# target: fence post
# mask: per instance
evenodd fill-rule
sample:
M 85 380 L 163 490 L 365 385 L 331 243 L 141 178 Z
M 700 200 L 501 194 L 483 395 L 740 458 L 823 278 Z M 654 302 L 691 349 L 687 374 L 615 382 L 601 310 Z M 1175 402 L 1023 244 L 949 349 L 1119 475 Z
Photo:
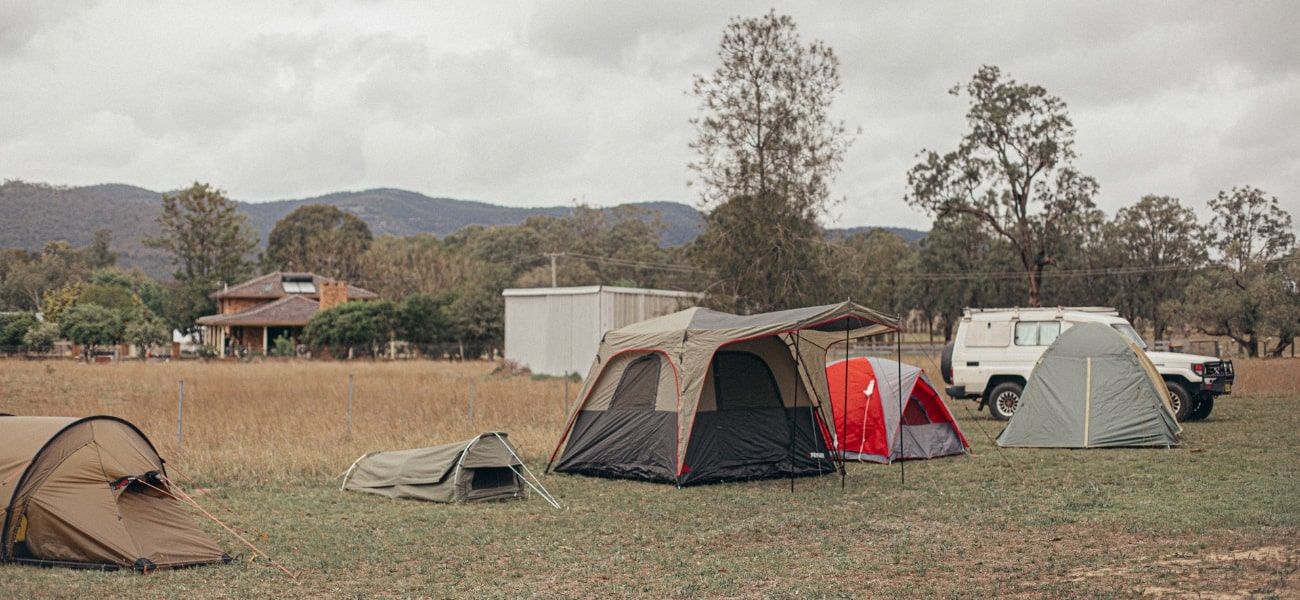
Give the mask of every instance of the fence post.
M 183 414 L 184 392 L 184 380 L 178 380 L 178 402 L 177 425 L 177 441 L 178 445 L 183 444 Z
M 474 426 L 474 407 L 476 392 L 476 381 L 472 378 L 469 382 L 468 395 L 468 427 L 472 430 Z
M 354 387 L 354 375 L 350 373 L 348 376 L 348 385 L 347 404 L 346 408 L 347 414 L 347 428 L 346 433 L 348 438 L 351 438 L 353 426 L 353 409 Z

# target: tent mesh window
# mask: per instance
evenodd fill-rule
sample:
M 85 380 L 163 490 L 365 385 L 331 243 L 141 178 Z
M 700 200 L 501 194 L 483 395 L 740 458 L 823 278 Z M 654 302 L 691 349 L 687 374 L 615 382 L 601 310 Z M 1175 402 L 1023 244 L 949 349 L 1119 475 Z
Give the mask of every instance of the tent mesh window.
M 654 409 L 658 388 L 658 382 L 660 374 L 660 363 L 659 356 L 655 354 L 648 354 L 632 361 L 625 369 L 620 379 L 610 403 L 610 410 L 626 410 L 649 411 Z
M 769 366 L 757 355 L 749 352 L 733 351 L 724 351 L 716 354 L 712 363 L 716 400 L 718 410 L 739 410 L 780 407 L 782 403 L 778 387 Z
M 514 482 L 514 473 L 510 468 L 496 467 L 491 468 L 476 468 L 471 479 L 471 490 L 490 489 L 512 485 Z
M 929 424 L 933 422 L 922 404 L 922 400 L 916 396 L 912 396 L 908 401 L 903 414 L 902 421 L 904 425 L 920 425 Z

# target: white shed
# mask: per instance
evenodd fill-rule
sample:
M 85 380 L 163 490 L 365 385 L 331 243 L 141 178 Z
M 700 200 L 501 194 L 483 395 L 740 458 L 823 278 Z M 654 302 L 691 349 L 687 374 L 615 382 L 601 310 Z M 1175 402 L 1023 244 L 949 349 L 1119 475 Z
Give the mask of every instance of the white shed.
M 503 291 L 505 302 L 505 358 L 527 366 L 533 373 L 560 376 L 570 373 L 586 375 L 597 353 L 600 341 L 605 332 L 637 322 L 694 306 L 703 295 L 697 293 L 674 291 L 602 286 L 508 289 Z

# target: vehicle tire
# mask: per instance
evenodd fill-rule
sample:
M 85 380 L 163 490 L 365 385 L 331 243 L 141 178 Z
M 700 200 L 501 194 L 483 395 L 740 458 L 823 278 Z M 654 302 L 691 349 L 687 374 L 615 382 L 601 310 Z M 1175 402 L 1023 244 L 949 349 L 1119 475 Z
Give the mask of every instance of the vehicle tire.
M 1193 397 L 1189 393 L 1184 385 L 1176 381 L 1166 381 L 1167 386 L 1174 414 L 1177 421 L 1182 422 L 1188 420 L 1192 412 L 1194 401 Z
M 1009 420 L 1016 409 L 1023 391 L 1023 385 L 1013 381 L 1006 381 L 993 388 L 989 395 L 988 407 L 991 415 L 998 420 Z
M 941 354 L 940 366 L 941 376 L 944 382 L 949 385 L 953 385 L 953 368 L 952 359 L 954 348 L 954 342 L 949 342 L 944 347 Z
M 1193 421 L 1200 421 L 1208 418 L 1213 409 L 1215 397 L 1211 394 L 1202 394 L 1196 406 L 1189 415 L 1188 420 Z

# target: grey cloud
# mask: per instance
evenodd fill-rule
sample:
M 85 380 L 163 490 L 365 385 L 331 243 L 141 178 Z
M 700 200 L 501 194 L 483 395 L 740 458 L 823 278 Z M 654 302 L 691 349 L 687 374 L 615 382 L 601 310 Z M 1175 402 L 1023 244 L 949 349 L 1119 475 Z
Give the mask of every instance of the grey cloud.
M 49 29 L 52 25 L 73 17 L 97 4 L 96 0 L 89 0 L 82 2 L 75 0 L 49 0 L 37 2 L 16 1 L 0 3 L 0 60 L 18 57 L 25 54 L 26 47 L 36 37 Z
M 210 180 L 242 199 L 260 200 L 382 185 L 519 205 L 555 204 L 577 198 L 599 204 L 652 199 L 692 202 L 689 140 L 697 103 L 684 93 L 694 76 L 713 69 L 719 35 L 730 17 L 761 15 L 768 7 L 747 3 L 619 3 L 566 1 L 524 5 L 428 5 L 412 2 L 315 3 L 289 9 L 254 3 L 230 7 L 182 3 L 142 7 L 125 1 L 87 8 L 42 4 L 0 6 L 0 176 L 76 184 L 118 180 L 164 189 L 195 179 Z M 1100 205 L 1111 212 L 1146 193 L 1174 194 L 1199 207 L 1219 189 L 1247 183 L 1269 190 L 1300 217 L 1300 124 L 1291 113 L 1300 91 L 1300 37 L 1293 34 L 1300 6 L 1286 2 L 1153 4 L 1004 2 L 988 3 L 833 2 L 785 4 L 805 39 L 827 41 L 841 58 L 844 89 L 832 112 L 861 130 L 833 190 L 846 200 L 831 211 L 836 225 L 929 223 L 902 202 L 906 173 L 919 149 L 950 150 L 965 130 L 965 101 L 945 92 L 988 62 L 1022 81 L 1038 83 L 1068 102 L 1079 133 L 1080 167 L 1101 181 Z
M 701 51 L 713 52 L 713 44 L 700 44 L 716 34 L 732 15 L 757 14 L 765 10 L 750 6 L 722 3 L 673 2 L 661 3 L 598 3 L 575 1 L 564 1 L 541 4 L 529 21 L 526 40 L 530 47 L 539 53 L 584 61 L 609 68 L 625 67 L 646 58 L 645 54 L 653 47 L 656 60 L 672 59 L 676 64 L 690 64 L 698 61 Z M 705 31 L 712 35 L 701 36 Z

